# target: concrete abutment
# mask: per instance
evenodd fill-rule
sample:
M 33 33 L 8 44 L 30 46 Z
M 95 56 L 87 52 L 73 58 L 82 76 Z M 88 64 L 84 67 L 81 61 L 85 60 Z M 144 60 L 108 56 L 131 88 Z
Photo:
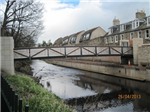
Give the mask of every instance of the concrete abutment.
M 2 70 L 9 74 L 14 74 L 14 51 L 13 53 L 14 46 L 14 42 L 13 37 L 1 37 L 1 70 Z

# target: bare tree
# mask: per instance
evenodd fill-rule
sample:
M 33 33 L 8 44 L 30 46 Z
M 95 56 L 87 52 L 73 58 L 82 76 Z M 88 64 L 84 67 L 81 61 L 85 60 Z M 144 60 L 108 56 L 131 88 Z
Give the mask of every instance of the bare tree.
M 3 19 L 1 23 L 1 35 L 4 36 L 13 36 L 15 45 L 15 47 L 32 46 L 34 46 L 37 39 L 38 35 L 40 35 L 43 28 L 42 16 L 44 8 L 44 5 L 41 3 L 34 0 L 6 0 L 6 5 L 3 16 Z

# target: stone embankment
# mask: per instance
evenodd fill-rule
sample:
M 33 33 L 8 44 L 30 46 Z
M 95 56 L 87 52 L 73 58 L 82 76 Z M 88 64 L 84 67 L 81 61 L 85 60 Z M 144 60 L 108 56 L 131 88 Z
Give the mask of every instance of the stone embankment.
M 56 65 L 58 65 L 68 67 L 84 70 L 93 72 L 105 74 L 113 76 L 121 77 L 126 78 L 137 80 L 143 81 L 147 80 L 145 81 L 150 81 L 150 69 L 146 69 L 146 67 L 140 67 L 131 65 L 131 66 L 126 65 L 122 65 L 118 63 L 102 62 L 85 61 L 77 60 L 58 59 L 49 60 L 45 61 Z M 92 76 L 88 76 L 94 78 L 99 79 L 99 77 L 98 76 L 94 76 L 90 75 Z

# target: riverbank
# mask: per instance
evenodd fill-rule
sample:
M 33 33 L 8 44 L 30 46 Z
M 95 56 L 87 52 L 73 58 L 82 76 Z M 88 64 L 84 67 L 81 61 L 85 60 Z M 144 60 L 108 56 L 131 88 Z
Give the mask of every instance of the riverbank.
M 118 63 L 102 62 L 85 61 L 77 60 L 57 59 L 53 60 L 46 60 L 46 62 L 57 65 L 62 66 L 74 68 L 88 71 L 92 72 L 101 73 L 109 75 L 114 76 L 125 78 L 136 80 L 143 81 L 150 81 L 150 69 L 146 69 L 145 67 L 131 66 L 125 65 L 121 65 Z M 90 77 L 98 79 L 100 77 L 88 76 Z
M 65 105 L 63 100 L 54 94 L 53 94 L 42 87 L 34 80 L 31 78 L 24 75 L 9 75 L 3 74 L 4 77 L 15 91 L 19 96 L 19 98 L 23 98 L 23 105 L 29 105 L 29 111 L 32 112 L 50 112 L 48 111 L 55 112 L 72 112 L 72 110 L 70 110 L 69 106 Z
M 15 61 L 14 63 L 15 71 L 19 72 L 24 73 L 27 75 L 28 75 L 32 76 L 33 74 L 32 70 L 30 66 L 32 62 L 31 60 L 27 60 L 23 61 Z

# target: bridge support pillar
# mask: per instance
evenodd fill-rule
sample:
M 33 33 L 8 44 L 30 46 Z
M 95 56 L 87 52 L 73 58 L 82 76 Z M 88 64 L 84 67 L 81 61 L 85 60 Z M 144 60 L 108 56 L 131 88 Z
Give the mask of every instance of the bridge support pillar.
M 133 38 L 133 63 L 136 65 L 138 65 L 138 47 L 142 45 L 143 43 L 143 38 Z
M 1 37 L 1 43 L 0 41 L 1 45 L 0 44 L 1 48 L 1 70 L 5 71 L 7 73 L 12 75 L 13 73 L 14 75 L 14 51 L 13 53 L 14 46 L 14 42 L 13 37 Z

